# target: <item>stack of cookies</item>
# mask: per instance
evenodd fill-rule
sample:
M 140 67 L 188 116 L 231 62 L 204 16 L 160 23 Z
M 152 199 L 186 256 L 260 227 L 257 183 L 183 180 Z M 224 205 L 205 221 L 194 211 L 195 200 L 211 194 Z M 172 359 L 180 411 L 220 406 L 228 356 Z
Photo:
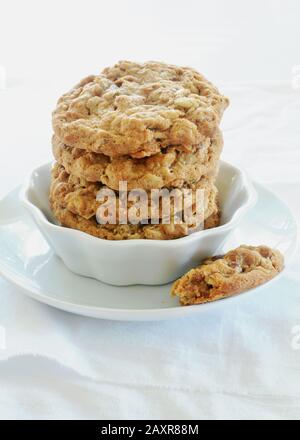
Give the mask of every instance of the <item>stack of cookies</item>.
M 120 203 L 120 182 L 126 182 L 128 191 L 141 189 L 149 193 L 153 190 L 176 189 L 180 191 L 191 190 L 193 210 L 195 203 L 194 195 L 198 189 L 204 190 L 205 198 L 203 209 L 204 228 L 216 227 L 219 223 L 218 193 L 215 183 L 222 146 L 222 136 L 219 126 L 223 112 L 228 105 L 228 100 L 196 70 L 155 62 L 140 64 L 122 60 L 113 67 L 104 69 L 101 74 L 86 78 L 60 98 L 53 114 L 53 151 L 56 162 L 53 168 L 50 192 L 50 203 L 56 219 L 64 226 L 81 230 L 97 237 L 112 240 L 135 239 L 173 239 L 188 235 L 192 225 L 184 219 L 180 224 L 174 221 L 178 204 L 172 205 L 170 222 L 164 223 L 159 209 L 154 222 L 150 205 L 144 214 L 143 221 L 132 223 L 120 222 L 118 217 L 113 223 L 101 224 L 97 215 L 102 202 L 96 195 L 103 189 L 114 193 L 119 207 Z

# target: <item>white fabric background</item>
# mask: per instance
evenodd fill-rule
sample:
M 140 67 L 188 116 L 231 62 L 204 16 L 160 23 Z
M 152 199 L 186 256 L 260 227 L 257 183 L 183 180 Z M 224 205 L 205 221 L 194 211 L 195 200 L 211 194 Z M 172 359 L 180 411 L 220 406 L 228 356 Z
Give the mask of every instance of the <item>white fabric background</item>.
M 266 288 L 260 297 L 248 296 L 237 304 L 224 302 L 224 307 L 193 318 L 162 322 L 134 323 L 103 321 L 68 314 L 29 299 L 17 288 L 0 278 L 0 324 L 6 332 L 6 348 L 0 350 L 0 418 L 190 418 L 300 418 L 300 341 L 293 332 L 299 332 L 300 257 L 300 253 L 278 282 Z M 221 78 L 217 83 L 222 91 L 230 97 L 231 103 L 223 122 L 225 142 L 223 158 L 245 168 L 253 177 L 278 193 L 291 207 L 299 218 L 300 164 L 300 85 L 292 74 L 292 67 L 300 62 L 292 56 L 295 42 L 292 37 L 296 2 L 286 2 L 283 15 L 281 1 L 259 2 L 260 14 L 255 28 L 262 31 L 263 18 L 272 18 L 268 23 L 270 34 L 259 46 L 257 34 L 249 37 L 250 26 L 243 11 L 236 11 L 238 2 L 232 0 L 228 11 L 213 17 L 216 22 L 222 21 L 223 26 L 196 28 L 196 21 L 187 32 L 184 20 L 178 31 L 180 9 L 175 17 L 168 29 L 175 42 L 163 34 L 165 9 L 158 21 L 153 47 L 147 46 L 150 40 L 144 39 L 147 57 L 141 55 L 130 30 L 124 37 L 128 45 L 135 48 L 125 57 L 136 59 L 155 58 L 168 59 L 163 52 L 172 47 L 171 61 L 202 67 L 210 77 Z M 94 51 L 83 53 L 83 63 L 71 57 L 61 73 L 52 65 L 63 62 L 66 47 L 56 41 L 61 31 L 59 25 L 51 44 L 49 21 L 44 18 L 45 31 L 38 25 L 49 59 L 41 51 L 41 62 L 34 57 L 33 34 L 24 34 L 25 43 L 30 43 L 32 48 L 17 52 L 21 57 L 19 62 L 8 53 L 17 47 L 14 39 L 4 47 L 2 64 L 7 65 L 8 88 L 0 93 L 1 196 L 20 183 L 29 169 L 50 158 L 50 113 L 59 94 L 84 74 L 96 71 L 99 64 Z M 119 53 L 108 55 L 106 45 L 103 56 L 100 47 L 98 57 L 102 66 L 125 56 Z M 279 23 L 284 23 L 287 40 L 276 45 L 276 30 Z M 189 36 L 199 48 L 200 57 L 189 51 L 189 41 L 181 42 L 180 35 Z M 255 1 L 245 7 L 249 20 L 255 16 Z M 208 43 L 204 52 L 202 43 L 205 35 L 211 44 L 212 31 L 216 36 L 212 47 Z M 83 36 L 85 28 L 82 24 L 80 37 L 74 36 L 76 42 L 85 41 Z M 264 50 L 274 38 L 274 43 L 265 57 Z M 220 65 L 215 60 L 215 54 L 225 57 Z M 281 58 L 276 58 L 274 46 L 281 51 Z M 248 26 L 237 43 L 243 25 Z M 252 39 L 257 53 L 250 52 Z M 243 48 L 249 50 L 249 58 L 245 57 Z M 113 49 L 117 43 L 115 36 L 111 43 Z M 164 36 L 162 46 L 157 41 Z M 66 15 L 67 7 L 59 12 Z M 78 20 L 75 6 L 75 25 Z M 151 34 L 147 26 L 146 37 Z M 244 65 L 248 59 L 250 69 Z M 76 55 L 72 45 L 71 54 Z M 274 69 L 278 60 L 278 70 Z

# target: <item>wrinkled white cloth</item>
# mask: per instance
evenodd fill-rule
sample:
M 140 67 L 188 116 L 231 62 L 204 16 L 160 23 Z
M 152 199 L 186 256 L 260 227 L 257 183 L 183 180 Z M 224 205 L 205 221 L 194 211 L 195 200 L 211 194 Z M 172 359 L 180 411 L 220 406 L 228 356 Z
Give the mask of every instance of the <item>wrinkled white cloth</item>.
M 236 418 L 240 419 L 265 418 L 277 419 L 300 418 L 300 280 L 300 252 L 278 282 L 266 287 L 262 296 L 246 296 L 244 301 L 233 302 L 191 318 L 160 322 L 117 322 L 91 319 L 66 313 L 31 300 L 13 285 L 0 278 L 0 326 L 5 329 L 6 348 L 0 349 L 0 418 L 126 418 L 173 419 Z M 224 84 L 219 87 L 232 101 L 225 115 L 223 124 L 225 144 L 223 158 L 246 169 L 253 178 L 265 184 L 279 194 L 290 206 L 299 218 L 300 164 L 300 92 L 287 83 L 273 83 Z M 42 149 L 38 156 L 50 157 L 49 143 L 45 137 L 50 135 L 50 129 L 26 142 L 25 167 L 35 165 L 35 151 Z M 11 163 L 1 182 L 1 194 L 13 187 L 18 180 Z M 13 105 L 20 91 L 6 91 L 10 102 L 0 101 L 0 115 L 4 105 Z M 0 134 L 1 145 L 5 145 L 5 133 L 11 131 L 8 120 L 4 133 Z M 11 136 L 5 153 L 13 159 Z M 44 118 L 49 108 L 45 108 L 40 117 Z

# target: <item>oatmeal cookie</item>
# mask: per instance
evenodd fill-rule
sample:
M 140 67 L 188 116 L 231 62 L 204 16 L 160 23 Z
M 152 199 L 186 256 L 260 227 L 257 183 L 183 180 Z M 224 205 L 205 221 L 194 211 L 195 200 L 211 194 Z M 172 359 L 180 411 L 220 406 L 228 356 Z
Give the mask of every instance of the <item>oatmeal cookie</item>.
M 99 191 L 104 189 L 109 191 L 113 196 L 116 196 L 116 202 L 117 214 L 119 211 L 119 194 L 104 185 L 100 183 L 91 183 L 68 174 L 62 165 L 55 164 L 52 170 L 52 177 L 50 189 L 50 196 L 51 204 L 60 206 L 77 215 L 86 219 L 89 219 L 95 216 L 100 205 L 107 202 L 107 198 L 96 199 Z M 215 203 L 217 195 L 217 190 L 212 179 L 202 178 L 199 182 L 187 188 L 179 189 L 177 188 L 170 202 L 171 214 L 182 212 L 184 208 L 183 203 L 183 189 L 192 189 L 192 196 L 189 200 L 185 200 L 185 207 L 189 206 L 195 209 L 196 197 L 196 190 L 201 189 L 205 190 L 203 203 L 204 219 L 210 215 Z M 155 213 L 151 208 L 150 192 L 145 194 L 148 196 L 149 204 L 144 213 L 143 219 L 150 218 L 151 214 L 156 218 L 162 218 L 162 200 L 160 199 Z M 135 205 L 138 199 L 128 200 L 128 209 Z
M 210 138 L 219 124 L 224 110 L 228 105 L 228 100 L 202 75 L 192 68 L 176 66 L 158 62 L 149 62 L 142 64 L 126 61 L 121 61 L 114 66 L 104 69 L 101 74 L 85 78 L 70 91 L 60 98 L 54 111 L 52 121 L 55 134 L 66 145 L 114 157 L 129 155 L 136 158 L 150 156 L 169 146 L 176 146 L 183 151 L 190 151 L 191 146 L 199 145 L 206 137 Z
M 88 219 L 79 216 L 56 204 L 52 205 L 52 210 L 56 219 L 58 220 L 61 225 L 69 228 L 76 229 L 101 239 L 114 240 L 144 239 L 168 240 L 183 237 L 189 234 L 191 225 L 186 223 L 178 224 L 159 224 L 153 225 L 149 224 L 145 225 L 140 224 L 136 225 L 128 224 L 120 225 L 122 224 L 112 225 L 108 224 L 104 225 L 99 224 L 95 217 Z M 204 222 L 204 228 L 207 229 L 218 226 L 220 222 L 220 213 L 217 204 L 215 204 L 214 209 L 209 217 Z
M 129 156 L 124 156 L 116 158 L 110 158 L 106 155 L 94 153 L 81 149 L 69 147 L 65 145 L 54 135 L 52 141 L 54 157 L 59 164 L 63 165 L 67 172 L 79 178 L 84 179 L 90 182 L 99 182 L 113 189 L 118 190 L 120 181 L 127 181 L 128 189 L 141 188 L 148 190 L 155 189 L 159 189 L 163 187 L 182 187 L 186 184 L 191 184 L 197 182 L 204 176 L 209 176 L 213 177 L 217 173 L 219 160 L 223 143 L 221 132 L 218 130 L 212 139 L 208 138 L 199 145 L 194 147 L 194 149 L 190 154 L 179 150 L 175 147 L 167 147 L 160 152 L 152 156 L 141 159 L 134 159 Z
M 174 283 L 171 293 L 179 297 L 180 303 L 184 305 L 198 304 L 218 300 L 250 289 L 266 282 L 276 276 L 279 272 L 283 270 L 284 264 L 283 257 L 279 251 L 265 246 L 250 246 L 242 245 L 236 249 L 232 250 L 223 256 L 217 256 L 204 260 L 200 266 L 191 270 L 181 278 Z

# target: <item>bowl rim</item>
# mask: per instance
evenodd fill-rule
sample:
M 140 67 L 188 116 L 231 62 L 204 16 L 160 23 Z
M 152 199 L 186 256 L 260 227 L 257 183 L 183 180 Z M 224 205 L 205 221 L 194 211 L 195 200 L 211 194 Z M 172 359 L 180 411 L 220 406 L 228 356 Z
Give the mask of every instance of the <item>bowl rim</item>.
M 246 192 L 246 196 L 244 201 L 238 209 L 234 213 L 231 219 L 227 222 L 214 228 L 197 231 L 186 236 L 171 240 L 145 239 L 109 240 L 96 237 L 79 230 L 58 225 L 49 221 L 40 208 L 29 199 L 29 193 L 33 176 L 36 172 L 40 174 L 46 169 L 52 167 L 53 161 L 45 163 L 35 168 L 28 174 L 24 184 L 22 185 L 20 193 L 20 200 L 23 205 L 32 215 L 36 219 L 49 230 L 50 229 L 57 232 L 63 231 L 63 233 L 73 235 L 85 240 L 91 240 L 105 246 L 111 246 L 115 247 L 124 246 L 122 247 L 131 246 L 173 246 L 190 242 L 200 236 L 204 238 L 230 230 L 237 226 L 245 215 L 257 202 L 257 193 L 250 178 L 244 170 L 236 166 L 225 161 L 221 160 L 220 167 L 225 167 L 233 169 L 236 175 L 240 177 Z

